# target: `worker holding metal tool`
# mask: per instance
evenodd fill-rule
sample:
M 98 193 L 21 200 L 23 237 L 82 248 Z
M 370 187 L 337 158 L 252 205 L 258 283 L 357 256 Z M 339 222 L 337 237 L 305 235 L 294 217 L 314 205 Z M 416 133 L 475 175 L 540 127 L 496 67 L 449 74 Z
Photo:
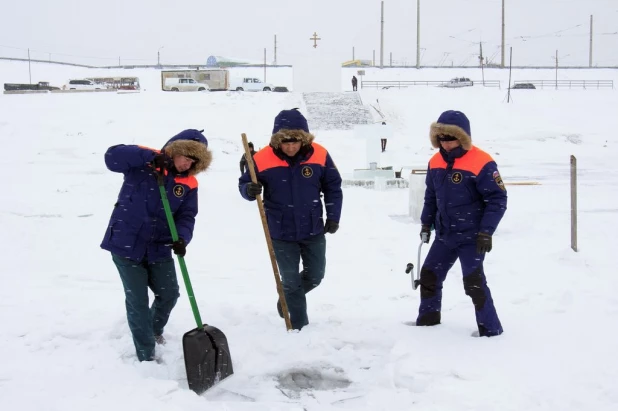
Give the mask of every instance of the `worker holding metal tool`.
M 421 268 L 419 280 L 421 299 L 416 326 L 431 326 L 441 323 L 442 286 L 448 272 L 458 258 L 461 264 L 465 292 L 471 298 L 474 305 L 479 336 L 496 336 L 503 332 L 486 279 L 483 266 L 485 256 L 492 248 L 492 237 L 507 208 L 507 193 L 496 164 L 489 154 L 472 145 L 470 123 L 467 117 L 460 111 L 445 111 L 430 128 L 430 139 L 434 148 L 440 149 L 430 160 L 427 173 L 424 205 L 421 217 L 422 226 L 421 237 L 423 242 L 428 243 L 434 226 L 436 237 Z

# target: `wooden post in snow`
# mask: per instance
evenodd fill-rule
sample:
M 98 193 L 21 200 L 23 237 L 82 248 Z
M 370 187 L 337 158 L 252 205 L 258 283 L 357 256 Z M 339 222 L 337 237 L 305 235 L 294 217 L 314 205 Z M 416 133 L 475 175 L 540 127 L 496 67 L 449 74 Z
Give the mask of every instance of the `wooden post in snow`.
M 578 251 L 577 246 L 577 161 L 575 156 L 571 155 L 570 160 L 570 169 L 571 203 L 571 248 L 576 252 Z

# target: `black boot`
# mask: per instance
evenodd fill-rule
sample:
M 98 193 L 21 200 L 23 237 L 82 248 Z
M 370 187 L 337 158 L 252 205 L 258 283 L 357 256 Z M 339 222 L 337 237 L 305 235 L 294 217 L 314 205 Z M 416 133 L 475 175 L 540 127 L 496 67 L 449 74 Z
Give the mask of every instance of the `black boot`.
M 417 319 L 416 324 L 418 326 L 432 326 L 440 324 L 441 318 L 441 313 L 439 312 L 432 312 L 424 314 Z
M 504 331 L 500 328 L 499 330 L 491 331 L 487 330 L 483 325 L 478 324 L 478 336 L 481 337 L 491 337 L 501 335 Z

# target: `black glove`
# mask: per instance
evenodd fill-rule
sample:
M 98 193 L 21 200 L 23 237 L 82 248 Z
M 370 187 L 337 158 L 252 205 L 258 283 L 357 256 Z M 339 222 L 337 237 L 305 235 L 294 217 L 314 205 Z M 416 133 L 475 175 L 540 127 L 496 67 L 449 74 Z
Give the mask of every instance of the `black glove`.
M 339 223 L 335 221 L 327 219 L 324 228 L 324 230 L 326 233 L 335 234 L 339 227 Z
M 492 238 L 489 234 L 483 233 L 479 233 L 477 237 L 476 248 L 477 254 L 483 254 L 492 250 Z
M 426 234 L 426 241 L 423 242 L 428 244 L 431 236 L 431 226 L 427 225 L 422 225 L 422 228 L 420 234 L 421 240 L 423 240 L 423 234 Z
M 174 253 L 179 256 L 184 257 L 186 253 L 186 244 L 184 240 L 185 239 L 179 238 L 178 240 L 172 243 L 172 248 Z
M 247 194 L 249 197 L 254 198 L 258 195 L 262 193 L 262 185 L 259 183 L 260 182 L 256 183 L 251 182 L 247 184 Z
M 171 158 L 164 153 L 160 153 L 155 156 L 152 162 L 153 167 L 157 170 L 167 169 L 171 163 Z

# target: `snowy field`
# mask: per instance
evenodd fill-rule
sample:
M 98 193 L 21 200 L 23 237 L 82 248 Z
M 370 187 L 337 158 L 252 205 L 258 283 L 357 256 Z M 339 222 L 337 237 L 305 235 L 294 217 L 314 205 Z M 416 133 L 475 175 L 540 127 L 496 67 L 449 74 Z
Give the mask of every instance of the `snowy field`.
M 444 288 L 442 325 L 431 328 L 411 328 L 420 300 L 403 271 L 407 262 L 416 260 L 420 225 L 408 216 L 408 190 L 346 188 L 340 230 L 327 238 L 327 273 L 322 285 L 308 296 L 310 324 L 299 333 L 289 333 L 275 311 L 276 290 L 257 206 L 242 199 L 237 190 L 242 131 L 260 148 L 268 143 L 274 117 L 281 109 L 301 106 L 302 95 L 294 93 L 163 93 L 156 90 L 157 71 L 139 73 L 147 90 L 138 94 L 107 93 L 0 95 L 0 142 L 4 150 L 5 185 L 0 206 L 0 223 L 4 230 L 0 296 L 0 401 L 2 409 L 26 411 L 118 410 L 145 411 L 345 410 L 606 411 L 618 409 L 618 328 L 618 278 L 613 257 L 618 221 L 618 135 L 616 90 L 513 90 L 514 103 L 506 104 L 506 90 L 475 88 L 456 90 L 421 87 L 402 90 L 360 91 L 364 102 L 379 101 L 395 131 L 381 162 L 398 167 L 409 165 L 424 167 L 434 151 L 428 139 L 429 126 L 446 108 L 464 111 L 471 120 L 473 142 L 495 157 L 509 192 L 508 210 L 494 237 L 494 247 L 484 267 L 505 333 L 492 339 L 470 337 L 476 329 L 473 304 L 464 293 L 459 265 L 451 269 Z M 169 343 L 159 351 L 164 363 L 138 363 L 125 316 L 123 287 L 109 254 L 99 248 L 123 176 L 107 171 L 102 156 L 109 146 L 121 143 L 160 147 L 169 137 L 186 128 L 204 128 L 214 157 L 210 171 L 200 177 L 200 211 L 186 260 L 203 320 L 226 332 L 236 374 L 200 397 L 188 389 L 182 355 L 182 335 L 196 326 L 184 289 L 164 333 Z M 362 165 L 366 148 L 347 131 L 316 131 L 316 141 L 327 147 L 343 175 Z M 579 253 L 570 250 L 569 155 L 577 156 L 579 168 Z M 0 82 L 27 81 L 27 64 L 0 62 Z M 52 67 L 32 79 L 56 82 L 88 74 L 72 68 Z M 613 71 L 570 71 L 564 74 L 576 79 L 618 78 Z M 442 70 L 421 70 L 423 78 L 439 79 L 468 74 Z M 370 76 L 386 79 L 403 76 L 399 70 L 385 70 Z M 273 70 L 271 81 L 290 79 L 290 72 Z M 494 71 L 491 78 L 508 80 L 508 71 Z M 342 70 L 345 86 L 354 71 Z M 508 185 L 523 181 L 540 183 L 534 186 Z M 407 79 L 415 79 L 418 72 L 410 69 Z

